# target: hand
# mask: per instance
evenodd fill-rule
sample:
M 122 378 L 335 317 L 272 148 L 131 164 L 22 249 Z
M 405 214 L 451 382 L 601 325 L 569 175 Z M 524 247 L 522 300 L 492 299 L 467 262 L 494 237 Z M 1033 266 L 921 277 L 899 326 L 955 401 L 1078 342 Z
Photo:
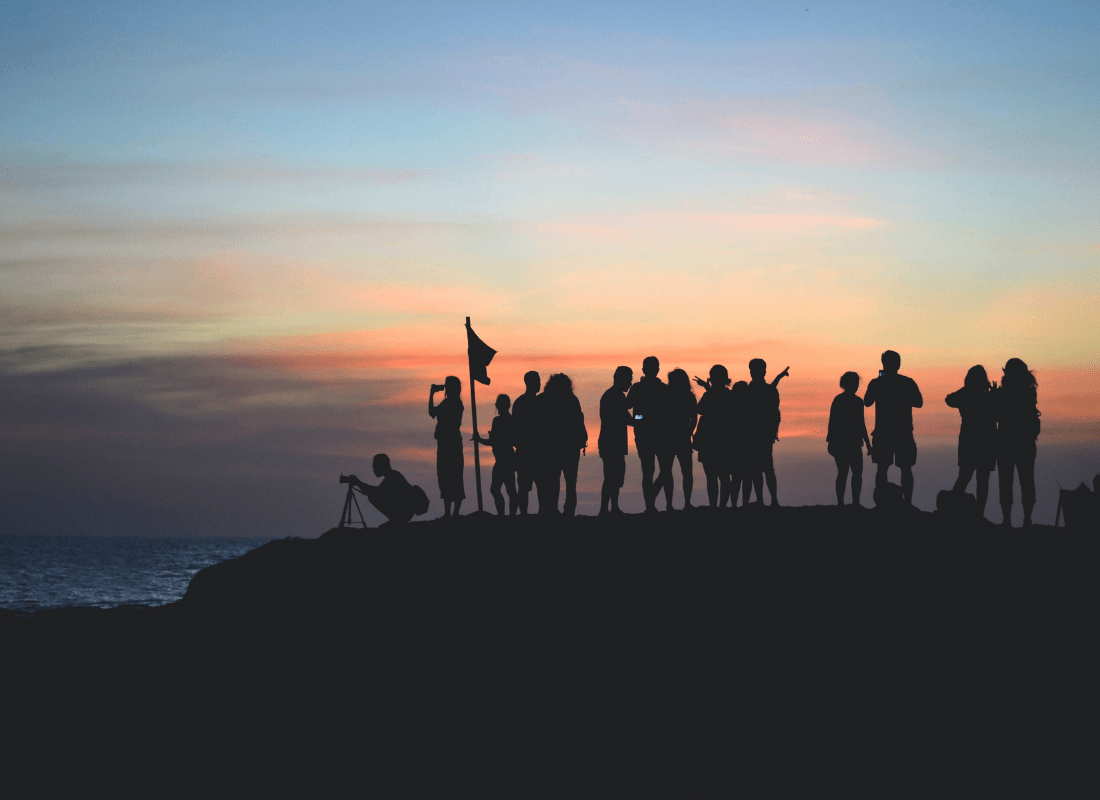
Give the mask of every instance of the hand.
M 709 380 L 705 381 L 695 375 L 694 379 L 697 384 L 701 387 L 705 389 L 709 389 L 710 385 Z
M 781 378 L 789 376 L 789 366 L 788 366 L 776 377 Z
M 991 390 L 996 390 L 998 385 L 996 381 L 991 381 L 990 386 Z

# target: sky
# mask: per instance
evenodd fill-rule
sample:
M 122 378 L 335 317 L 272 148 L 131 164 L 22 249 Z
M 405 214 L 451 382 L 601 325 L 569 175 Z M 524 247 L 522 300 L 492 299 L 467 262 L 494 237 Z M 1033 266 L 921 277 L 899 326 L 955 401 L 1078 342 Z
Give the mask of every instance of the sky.
M 917 414 L 916 505 L 928 509 L 955 478 L 958 414 L 942 401 L 979 362 L 997 379 L 1007 358 L 1022 357 L 1037 374 L 1043 431 L 1039 441 L 1037 522 L 1053 522 L 1057 493 L 1100 472 L 1100 125 L 1100 6 L 1092 3 L 799 3 L 88 3 L 0 2 L 0 484 L 0 533 L 314 536 L 336 524 L 343 501 L 340 473 L 368 476 L 377 451 L 428 492 L 439 515 L 428 386 L 459 375 L 471 434 L 464 320 L 498 353 L 477 396 L 481 432 L 490 426 L 496 393 L 521 394 L 526 370 L 571 375 L 595 446 L 599 398 L 619 363 L 639 371 L 645 355 L 698 376 L 720 362 L 739 380 L 754 356 L 791 373 L 781 386 L 783 421 L 774 457 L 783 503 L 833 503 L 834 466 L 823 443 L 829 405 L 843 371 L 874 377 L 882 350 L 895 349 L 926 398 Z M 601 464 L 593 446 L 582 460 L 580 514 L 597 511 Z M 641 510 L 637 459 L 630 458 L 623 508 Z M 466 453 L 466 512 L 475 506 L 472 447 Z M 493 456 L 482 453 L 486 490 Z

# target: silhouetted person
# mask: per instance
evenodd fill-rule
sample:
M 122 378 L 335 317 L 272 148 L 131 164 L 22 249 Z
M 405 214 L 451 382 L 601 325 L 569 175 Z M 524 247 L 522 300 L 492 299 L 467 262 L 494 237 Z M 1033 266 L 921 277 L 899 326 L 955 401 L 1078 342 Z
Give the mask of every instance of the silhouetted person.
M 412 486 L 402 474 L 392 468 L 389 457 L 385 454 L 377 454 L 372 460 L 372 469 L 376 477 L 383 478 L 377 486 L 366 484 L 353 475 L 347 476 L 349 484 L 358 489 L 378 511 L 384 515 L 390 523 L 401 524 L 409 522 L 414 515 L 415 504 Z
M 774 469 L 773 449 L 778 437 L 778 431 L 781 419 L 779 394 L 777 388 L 778 382 L 790 372 L 788 367 L 769 384 L 765 379 L 767 365 L 763 359 L 757 358 L 750 361 L 749 368 L 751 379 L 749 386 L 750 407 L 753 421 L 753 438 L 750 444 L 749 459 L 758 502 L 763 503 L 761 477 L 766 480 L 771 499 L 771 506 L 778 506 L 776 477 Z
M 670 432 L 670 451 L 673 458 L 679 460 L 683 489 L 685 510 L 692 508 L 691 499 L 693 488 L 693 473 L 692 438 L 698 419 L 698 404 L 687 373 L 682 369 L 675 369 L 668 373 Z M 670 468 L 666 489 L 670 507 L 673 488 L 672 473 Z
M 541 451 L 543 457 L 542 480 L 538 483 L 540 514 L 556 514 L 561 478 L 564 473 L 566 488 L 566 496 L 562 512 L 567 516 L 574 516 L 577 503 L 576 485 L 581 451 L 586 448 L 588 436 L 580 403 L 573 391 L 572 382 L 567 375 L 559 373 L 550 376 L 537 406 L 544 445 Z
M 541 388 L 541 378 L 537 371 L 529 371 L 524 376 L 526 391 L 514 401 L 512 413 L 515 432 L 516 462 L 519 514 L 528 514 L 529 495 L 536 478 L 537 461 L 536 452 L 538 445 L 536 398 Z
M 843 506 L 848 473 L 851 472 L 852 505 L 860 507 L 863 467 L 863 443 L 867 446 L 868 453 L 872 453 L 871 441 L 866 428 L 864 400 L 856 394 L 860 383 L 860 375 L 850 371 L 843 374 L 839 383 L 844 391 L 836 396 L 832 402 L 828 424 L 827 441 L 829 454 L 833 456 L 837 469 L 835 487 L 838 506 Z
M 958 446 L 959 475 L 952 489 L 957 492 L 964 492 L 973 476 L 977 473 L 976 496 L 980 514 L 984 516 L 988 498 L 990 472 L 995 468 L 997 427 L 992 403 L 991 386 L 984 366 L 976 365 L 967 372 L 963 388 L 947 396 L 945 401 L 948 406 L 958 409 L 961 416 L 961 424 Z
M 439 487 L 444 506 L 444 516 L 458 515 L 461 503 L 465 497 L 463 471 L 464 466 L 463 445 L 460 430 L 464 408 L 461 398 L 461 382 L 456 376 L 448 376 L 443 385 L 432 384 L 429 399 L 429 415 L 436 420 L 435 437 L 437 441 L 437 475 Z M 434 394 L 440 391 L 445 393 L 444 399 L 437 406 L 434 401 Z
M 884 487 L 888 481 L 888 468 L 895 463 L 902 471 L 901 486 L 904 500 L 911 505 L 914 482 L 912 468 L 917 458 L 917 449 L 913 433 L 912 409 L 923 407 L 923 399 L 915 380 L 899 374 L 901 359 L 896 351 L 888 350 L 881 355 L 882 370 L 879 377 L 869 381 L 864 400 L 865 406 L 875 405 L 875 428 L 872 432 L 872 461 L 877 464 L 876 487 Z
M 731 386 L 730 401 L 731 412 L 727 460 L 727 467 L 730 473 L 728 499 L 731 506 L 736 507 L 739 494 L 742 498 L 742 507 L 749 504 L 752 487 L 756 486 L 758 503 L 762 503 L 763 472 L 757 467 L 753 449 L 756 439 L 755 423 L 752 417 L 749 384 L 745 381 L 738 381 Z M 724 507 L 727 499 L 724 494 L 720 505 Z
M 1018 472 L 1024 513 L 1023 524 L 1030 527 L 1035 499 L 1034 467 L 1037 450 L 1036 442 L 1040 431 L 1040 414 L 1037 408 L 1037 380 L 1024 361 L 1013 357 L 1005 365 L 1000 389 L 994 384 L 992 395 L 995 416 L 998 424 L 997 441 L 997 464 L 1003 525 L 1011 526 L 1012 488 L 1014 470 Z
M 501 489 L 506 489 L 508 496 L 508 514 L 515 515 L 517 511 L 517 493 L 515 485 L 516 469 L 516 459 L 514 445 L 515 434 L 513 417 L 509 412 L 511 401 L 507 394 L 499 394 L 495 403 L 498 414 L 493 421 L 488 439 L 477 436 L 471 437 L 480 443 L 491 447 L 495 458 L 490 491 L 494 499 L 498 515 L 505 515 L 505 504 Z
M 621 366 L 614 371 L 612 386 L 600 397 L 600 416 L 601 428 L 598 443 L 599 454 L 603 464 L 603 482 L 601 492 L 601 505 L 599 514 L 620 513 L 619 502 L 620 491 L 625 481 L 626 457 L 628 450 L 628 427 L 633 425 L 633 419 L 629 412 L 625 395 L 633 381 L 633 372 L 629 367 Z
M 646 511 L 650 513 L 656 512 L 655 501 L 658 493 L 665 488 L 667 505 L 671 507 L 671 486 L 664 485 L 671 480 L 672 457 L 669 438 L 669 406 L 668 387 L 658 378 L 660 365 L 657 357 L 651 356 L 644 359 L 642 368 L 643 378 L 632 386 L 627 396 L 627 406 L 633 410 L 636 449 L 641 463 L 643 496 Z M 660 468 L 657 480 L 654 480 L 654 466 L 655 458 Z
M 703 466 L 706 479 L 709 504 L 712 509 L 724 504 L 730 493 L 730 444 L 733 409 L 727 369 L 722 365 L 714 365 L 710 370 L 707 382 L 695 377 L 695 382 L 706 390 L 698 401 L 697 408 L 699 420 L 692 445 L 699 454 L 699 461 Z

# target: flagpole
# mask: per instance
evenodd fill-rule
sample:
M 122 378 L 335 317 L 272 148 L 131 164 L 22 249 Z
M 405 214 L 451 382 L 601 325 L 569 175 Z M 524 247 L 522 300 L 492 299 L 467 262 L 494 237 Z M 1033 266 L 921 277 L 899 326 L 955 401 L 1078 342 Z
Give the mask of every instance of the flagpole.
M 483 503 L 480 471 L 477 418 L 474 367 L 468 345 L 468 363 L 470 371 L 470 389 L 473 431 L 474 437 L 474 459 L 475 481 L 479 513 L 484 512 Z M 471 327 L 470 317 L 466 316 L 466 325 L 468 332 L 468 343 Z

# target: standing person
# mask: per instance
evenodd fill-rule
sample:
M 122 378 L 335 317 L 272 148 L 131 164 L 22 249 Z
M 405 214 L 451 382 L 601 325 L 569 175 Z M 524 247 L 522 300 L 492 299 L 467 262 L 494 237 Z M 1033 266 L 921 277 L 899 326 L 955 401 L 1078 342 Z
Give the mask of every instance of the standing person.
M 514 443 L 514 421 L 509 411 L 512 402 L 507 394 L 499 394 L 495 403 L 498 415 L 494 418 L 488 439 L 476 435 L 471 439 L 491 447 L 495 458 L 490 492 L 494 499 L 498 515 L 503 516 L 505 512 L 505 502 L 500 488 L 505 487 L 508 495 L 508 515 L 515 515 L 517 511 L 517 493 L 515 485 L 516 469 Z
M 750 469 L 754 472 L 753 482 L 759 503 L 763 503 L 761 479 L 766 480 L 771 499 L 771 506 L 775 507 L 779 505 L 777 498 L 777 482 L 774 468 L 773 447 L 778 438 L 778 430 L 781 419 L 779 394 L 777 388 L 779 381 L 789 374 L 789 366 L 769 384 L 765 380 L 767 365 L 763 359 L 755 358 L 750 361 L 749 403 L 753 421 L 753 436 L 749 446 Z
M 751 402 L 749 384 L 744 381 L 738 381 L 732 385 L 730 396 L 731 418 L 729 433 L 727 468 L 730 474 L 730 487 L 729 498 L 731 507 L 736 507 L 738 496 L 742 496 L 742 507 L 748 506 L 754 485 L 757 492 L 757 503 L 763 505 L 763 473 L 757 462 L 754 449 L 757 436 L 755 424 L 750 406 Z
M 619 506 L 619 493 L 625 481 L 625 461 L 628 450 L 627 428 L 633 425 L 633 419 L 629 412 L 625 395 L 633 381 L 633 372 L 628 366 L 619 366 L 614 372 L 612 385 L 600 398 L 600 416 L 601 428 L 598 443 L 599 454 L 603 464 L 603 482 L 601 492 L 601 506 L 598 514 L 621 513 Z
M 963 388 L 945 397 L 946 405 L 959 410 L 961 417 L 958 451 L 959 475 L 953 487 L 954 492 L 964 492 L 973 476 L 977 472 L 976 495 L 980 515 L 984 517 L 988 497 L 990 472 L 995 468 L 997 426 L 992 403 L 991 385 L 983 365 L 975 365 L 966 373 Z
M 729 444 L 733 412 L 729 387 L 730 381 L 727 369 L 722 365 L 715 365 L 710 369 L 708 381 L 696 377 L 694 381 L 705 390 L 696 407 L 700 417 L 693 441 L 693 448 L 699 452 L 699 461 L 704 466 L 710 508 L 717 508 L 725 504 L 730 492 Z
M 464 408 L 461 398 L 461 383 L 458 377 L 448 376 L 443 385 L 432 384 L 429 399 L 429 415 L 436 420 L 435 437 L 437 441 L 437 475 L 439 487 L 444 506 L 444 516 L 458 516 L 462 500 L 465 498 L 463 473 L 464 467 L 463 445 L 460 430 Z M 445 399 L 435 406 L 434 394 L 443 390 Z
M 535 480 L 538 437 L 537 432 L 536 399 L 541 388 L 541 377 L 537 371 L 529 371 L 524 376 L 526 391 L 515 400 L 512 413 L 515 435 L 519 514 L 528 514 L 529 495 Z
M 671 466 L 672 460 L 669 444 L 668 386 L 659 379 L 659 361 L 654 355 L 644 359 L 642 367 L 643 378 L 632 386 L 627 396 L 627 406 L 633 410 L 636 449 L 641 463 L 643 496 L 646 513 L 656 513 L 656 496 L 671 478 Z M 655 458 L 661 470 L 654 481 L 654 464 Z M 671 488 L 666 488 L 666 500 L 671 505 Z
M 899 373 L 901 358 L 897 352 L 888 349 L 881 356 L 882 369 L 879 377 L 870 381 L 864 397 L 865 407 L 875 406 L 875 428 L 872 432 L 872 461 L 877 464 L 876 488 L 884 487 L 888 480 L 888 470 L 892 463 L 901 469 L 902 494 L 906 503 L 911 504 L 914 484 L 912 468 L 917 458 L 917 447 L 914 439 L 912 409 L 923 407 L 923 398 L 915 381 Z
M 1011 527 L 1012 489 L 1014 471 L 1018 472 L 1023 506 L 1023 523 L 1025 527 L 1032 525 L 1032 512 L 1035 502 L 1034 468 L 1037 451 L 1036 443 L 1040 432 L 1040 413 L 1037 407 L 1037 380 L 1024 361 L 1013 357 L 1006 363 L 1000 389 L 993 385 L 993 397 L 994 413 L 998 424 L 997 439 L 997 467 L 1004 526 Z
M 550 376 L 540 399 L 540 420 L 544 434 L 545 450 L 545 465 L 538 488 L 539 493 L 540 515 L 556 514 L 561 478 L 564 473 L 566 488 L 566 495 L 563 512 L 567 516 L 574 516 L 577 503 L 577 493 L 576 488 L 581 450 L 586 449 L 588 436 L 580 403 L 573 391 L 571 379 L 565 374 L 559 373 Z
M 682 369 L 673 369 L 668 375 L 670 422 L 670 449 L 672 457 L 679 460 L 684 498 L 684 510 L 692 509 L 691 498 L 693 489 L 692 438 L 698 419 L 698 404 L 687 373 Z M 670 508 L 673 485 L 672 473 L 670 468 L 666 489 Z
M 869 454 L 873 452 L 865 421 L 865 408 L 863 399 L 856 394 L 860 383 L 860 376 L 850 370 L 841 376 L 839 384 L 843 391 L 834 398 L 831 406 L 827 433 L 828 453 L 833 456 L 837 469 L 836 487 L 837 506 L 843 506 L 848 473 L 851 472 L 852 505 L 859 506 L 862 485 L 863 463 L 862 447 L 865 442 Z

